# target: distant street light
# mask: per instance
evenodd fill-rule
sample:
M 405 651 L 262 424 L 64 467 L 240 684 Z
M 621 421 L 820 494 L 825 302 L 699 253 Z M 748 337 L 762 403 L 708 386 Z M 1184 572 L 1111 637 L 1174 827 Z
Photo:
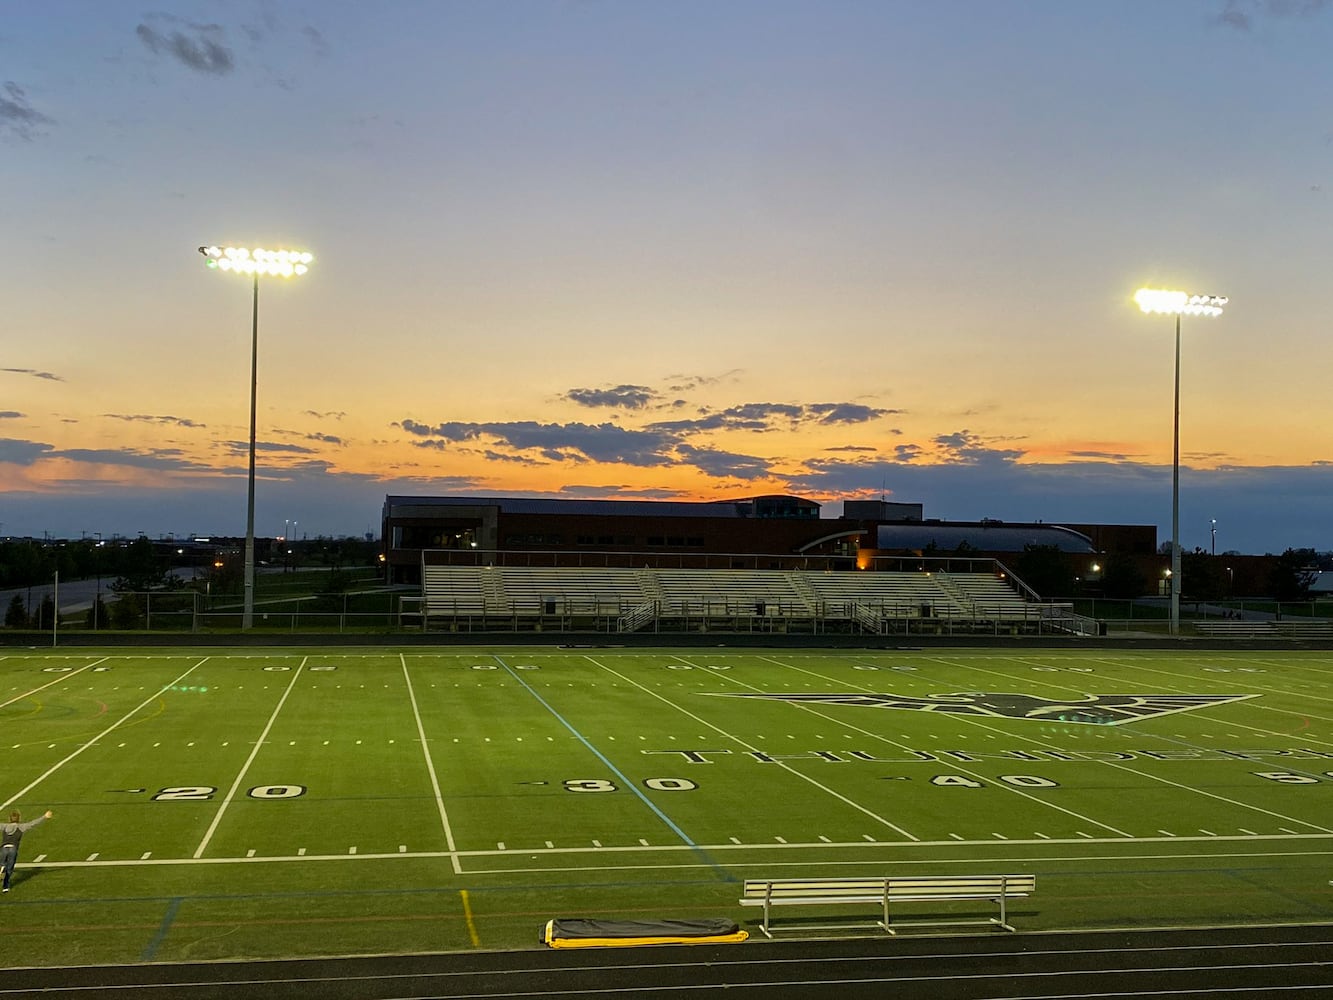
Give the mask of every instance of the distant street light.
M 1171 314 L 1175 316 L 1175 375 L 1174 386 L 1172 536 L 1170 582 L 1170 631 L 1172 635 L 1179 633 L 1179 600 L 1181 589 L 1179 526 L 1179 422 L 1180 400 L 1180 347 L 1181 315 L 1220 316 L 1228 302 L 1227 297 L 1207 295 L 1194 295 L 1181 291 L 1160 290 L 1141 288 L 1135 294 L 1134 299 L 1144 313 Z
M 1215 518 L 1211 520 L 1211 553 L 1214 557 L 1216 554 L 1216 526 L 1217 522 Z
M 255 556 L 254 548 L 257 362 L 259 276 L 292 277 L 305 274 L 313 258 L 310 253 L 301 251 L 254 249 L 231 247 L 201 246 L 197 249 L 205 258 L 207 266 L 211 269 L 253 276 L 252 344 L 250 394 L 249 459 L 242 629 L 250 629 L 253 623 Z

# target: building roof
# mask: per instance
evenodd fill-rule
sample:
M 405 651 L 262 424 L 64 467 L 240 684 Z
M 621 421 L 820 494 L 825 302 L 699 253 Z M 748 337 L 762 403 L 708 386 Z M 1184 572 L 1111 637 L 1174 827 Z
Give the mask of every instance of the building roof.
M 1055 546 L 1062 552 L 1091 553 L 1096 551 L 1088 537 L 1071 529 L 1051 524 L 1011 524 L 996 522 L 957 522 L 914 521 L 882 524 L 877 527 L 877 549 L 918 551 L 932 546 L 941 552 L 953 551 L 964 542 L 972 549 L 983 552 L 1022 552 L 1026 545 Z
M 442 513 L 438 508 L 489 506 L 508 514 L 541 514 L 613 516 L 744 518 L 764 516 L 755 509 L 762 509 L 764 501 L 791 502 L 792 506 L 818 511 L 818 503 L 797 497 L 769 496 L 723 501 L 677 501 L 622 499 L 603 500 L 538 497 L 412 496 L 389 496 L 385 500 L 385 512 L 387 516 L 400 508 L 437 508 L 432 513 Z

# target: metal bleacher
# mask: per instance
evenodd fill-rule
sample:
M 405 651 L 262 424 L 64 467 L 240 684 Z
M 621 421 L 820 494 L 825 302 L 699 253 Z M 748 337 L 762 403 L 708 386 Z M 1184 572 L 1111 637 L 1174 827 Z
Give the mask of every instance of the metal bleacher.
M 456 631 L 735 632 L 834 632 L 888 634 L 937 634 L 1055 630 L 1049 608 L 1028 600 L 1002 572 L 850 571 L 525 566 L 521 565 L 433 565 L 423 557 L 422 620 L 425 628 Z

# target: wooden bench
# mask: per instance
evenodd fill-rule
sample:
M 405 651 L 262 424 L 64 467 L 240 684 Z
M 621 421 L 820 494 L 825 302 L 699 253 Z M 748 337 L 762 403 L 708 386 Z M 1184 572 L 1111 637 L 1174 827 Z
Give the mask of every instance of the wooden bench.
M 959 900 L 984 900 L 997 904 L 999 915 L 981 919 L 911 920 L 916 926 L 934 926 L 972 924 L 994 924 L 1005 930 L 1014 931 L 1007 918 L 1007 900 L 1026 896 L 1035 891 L 1035 875 L 960 875 L 956 876 L 899 876 L 864 878 L 811 878 L 746 880 L 740 905 L 763 907 L 762 931 L 772 938 L 771 923 L 772 908 L 779 906 L 794 906 L 879 904 L 882 918 L 870 924 L 843 923 L 819 925 L 803 925 L 803 929 L 825 929 L 835 927 L 878 927 L 891 934 L 896 930 L 891 924 L 890 903 Z

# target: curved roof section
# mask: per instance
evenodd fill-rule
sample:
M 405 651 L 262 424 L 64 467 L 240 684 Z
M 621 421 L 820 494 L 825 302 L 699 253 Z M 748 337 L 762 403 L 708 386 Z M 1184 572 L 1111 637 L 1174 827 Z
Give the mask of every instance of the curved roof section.
M 926 521 L 885 524 L 877 526 L 876 547 L 882 549 L 922 550 L 932 545 L 941 552 L 954 551 L 964 542 L 972 549 L 985 552 L 1021 552 L 1027 545 L 1056 546 L 1061 552 L 1092 553 L 1096 551 L 1088 537 L 1069 528 L 1047 524 L 1020 524 L 945 522 Z

